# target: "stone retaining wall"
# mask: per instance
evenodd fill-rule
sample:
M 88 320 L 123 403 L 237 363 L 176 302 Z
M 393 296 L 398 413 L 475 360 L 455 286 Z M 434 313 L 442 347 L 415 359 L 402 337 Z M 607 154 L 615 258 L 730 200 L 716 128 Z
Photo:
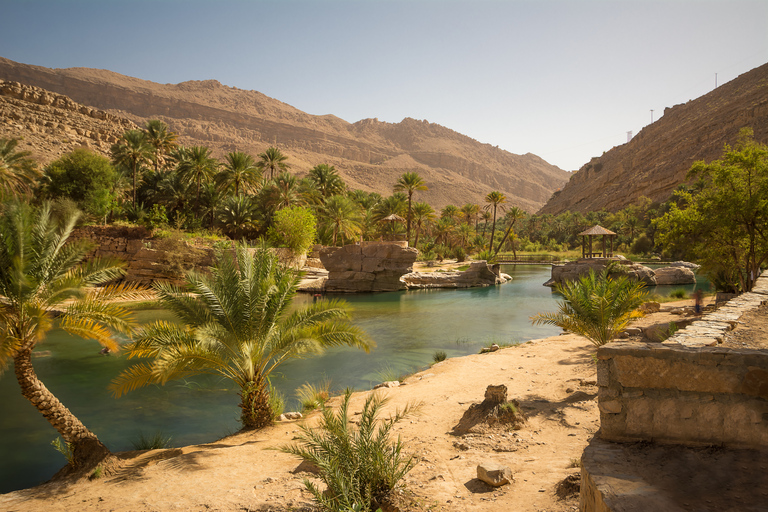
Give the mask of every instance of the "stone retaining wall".
M 613 441 L 649 441 L 687 445 L 721 445 L 745 448 L 768 448 L 768 351 L 717 347 L 726 331 L 732 329 L 742 314 L 768 301 L 768 278 L 760 277 L 753 292 L 741 295 L 716 311 L 680 331 L 663 343 L 642 343 L 614 342 L 598 349 L 597 379 L 601 420 L 601 439 Z

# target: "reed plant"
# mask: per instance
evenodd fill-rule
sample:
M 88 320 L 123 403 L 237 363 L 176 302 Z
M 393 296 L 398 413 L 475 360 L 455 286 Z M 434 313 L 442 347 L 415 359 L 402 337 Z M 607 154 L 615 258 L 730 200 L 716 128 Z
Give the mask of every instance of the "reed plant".
M 330 379 L 326 378 L 317 384 L 306 383 L 297 388 L 296 395 L 302 407 L 303 411 L 311 411 L 319 408 L 329 400 L 331 383 Z

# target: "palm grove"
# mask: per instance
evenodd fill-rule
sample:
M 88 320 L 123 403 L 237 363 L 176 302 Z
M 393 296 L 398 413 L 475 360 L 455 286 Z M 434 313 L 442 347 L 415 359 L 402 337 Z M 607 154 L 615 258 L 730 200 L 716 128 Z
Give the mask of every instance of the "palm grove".
M 84 260 L 88 245 L 67 240 L 79 219 L 101 223 L 127 222 L 162 229 L 214 233 L 237 240 L 261 240 L 305 252 L 312 243 L 338 245 L 363 240 L 405 238 L 419 249 L 421 260 L 470 257 L 491 259 L 501 252 L 534 252 L 571 250 L 579 247 L 578 232 L 597 223 L 618 233 L 619 251 L 650 257 L 688 258 L 699 261 L 719 290 L 749 290 L 768 257 L 768 149 L 745 131 L 733 147 L 726 146 L 721 160 L 693 165 L 688 181 L 666 202 L 655 204 L 643 197 L 619 212 L 564 213 L 559 215 L 531 215 L 510 204 L 504 194 L 490 190 L 483 204 L 448 205 L 439 211 L 417 197 L 429 186 L 416 172 L 406 172 L 395 181 L 391 196 L 349 189 L 333 166 L 321 162 L 301 178 L 290 172 L 289 157 L 273 146 L 254 157 L 236 150 L 218 160 L 206 146 L 179 147 L 175 135 L 163 122 L 152 120 L 140 130 L 128 130 L 112 148 L 110 159 L 80 148 L 39 169 L 16 140 L 0 139 L 0 192 L 4 201 L 0 230 L 0 288 L 3 335 L 0 347 L 0 370 L 12 364 L 23 393 L 74 448 L 76 459 L 84 461 L 103 455 L 107 449 L 37 380 L 29 355 L 54 325 L 54 311 L 62 328 L 116 350 L 115 332 L 134 334 L 128 353 L 153 360 L 140 363 L 114 381 L 117 394 L 148 384 L 197 373 L 215 373 L 233 381 L 241 389 L 241 418 L 246 427 L 258 427 L 271 422 L 269 375 L 284 359 L 342 344 L 368 349 L 373 344 L 350 324 L 346 305 L 330 301 L 298 313 L 287 310 L 298 283 L 297 273 L 281 268 L 262 242 L 253 253 L 244 242 L 234 251 L 220 255 L 212 275 L 189 274 L 186 287 L 158 286 L 162 304 L 184 320 L 182 327 L 158 323 L 136 331 L 129 312 L 111 300 L 144 293 L 117 280 L 123 273 L 121 262 Z

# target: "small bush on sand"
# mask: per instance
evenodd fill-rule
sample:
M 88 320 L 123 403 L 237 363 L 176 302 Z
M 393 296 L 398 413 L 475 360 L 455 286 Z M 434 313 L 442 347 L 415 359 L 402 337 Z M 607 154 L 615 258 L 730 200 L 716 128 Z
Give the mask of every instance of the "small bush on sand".
M 434 362 L 437 363 L 443 361 L 447 358 L 447 355 L 445 351 L 439 350 L 434 353 L 433 358 Z
M 326 378 L 318 384 L 314 384 L 306 383 L 297 388 L 296 395 L 302 407 L 303 411 L 311 411 L 319 408 L 327 402 L 330 397 L 330 392 L 331 380 Z
M 319 469 L 319 477 L 327 486 L 326 492 L 307 479 L 303 482 L 322 511 L 332 512 L 353 510 L 364 512 L 374 511 L 383 505 L 405 475 L 416 465 L 415 457 L 403 454 L 404 446 L 400 438 L 395 441 L 390 439 L 390 432 L 394 424 L 413 412 L 414 406 L 410 405 L 386 419 L 379 419 L 379 415 L 388 400 L 377 393 L 371 393 L 366 400 L 356 429 L 352 426 L 349 405 L 352 394 L 347 391 L 337 413 L 322 405 L 322 420 L 318 428 L 300 427 L 301 432 L 298 436 L 300 443 L 282 447 L 281 451 L 297 456 Z

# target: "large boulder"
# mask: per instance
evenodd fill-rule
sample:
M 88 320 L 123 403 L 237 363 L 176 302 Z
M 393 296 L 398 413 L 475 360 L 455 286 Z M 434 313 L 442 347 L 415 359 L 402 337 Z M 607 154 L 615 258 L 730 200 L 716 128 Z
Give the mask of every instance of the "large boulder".
M 333 293 L 396 291 L 406 289 L 406 284 L 401 280 L 401 276 L 412 271 L 418 253 L 417 249 L 407 247 L 407 244 L 395 242 L 365 242 L 361 244 L 353 244 L 342 247 L 327 247 L 320 250 L 319 257 L 328 274 L 328 278 L 325 284 L 325 291 Z
M 695 274 L 691 268 L 683 266 L 671 266 L 654 270 L 657 285 L 672 285 L 695 284 L 696 280 Z
M 402 279 L 409 289 L 450 288 L 463 288 L 487 286 L 504 283 L 509 280 L 498 272 L 498 266 L 489 266 L 485 260 L 472 262 L 467 270 L 463 271 L 443 272 L 413 272 L 403 275 Z
M 622 258 L 583 258 L 560 265 L 552 265 L 551 279 L 543 284 L 546 286 L 551 286 L 568 281 L 573 281 L 590 272 L 600 273 L 609 265 L 614 261 L 617 265 L 616 270 L 628 276 L 630 280 L 637 281 L 641 281 L 650 286 L 654 286 L 657 284 L 654 271 L 648 267 Z

